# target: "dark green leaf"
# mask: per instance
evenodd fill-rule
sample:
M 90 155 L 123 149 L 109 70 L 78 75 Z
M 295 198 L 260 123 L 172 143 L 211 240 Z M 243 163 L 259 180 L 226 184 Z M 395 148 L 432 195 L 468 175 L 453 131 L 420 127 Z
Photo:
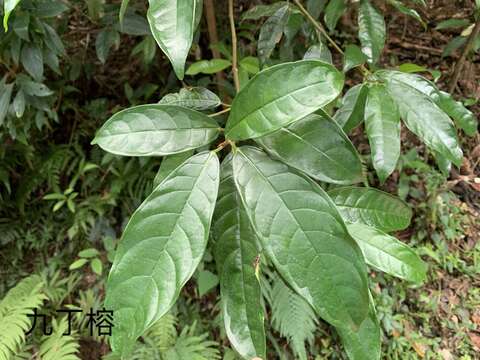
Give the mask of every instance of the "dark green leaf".
M 276 11 L 272 16 L 267 19 L 261 28 L 258 41 L 257 53 L 261 64 L 265 63 L 267 59 L 269 59 L 277 43 L 279 43 L 282 37 L 283 32 L 288 20 L 290 11 L 289 10 L 289 6 L 285 5 Z
M 341 17 L 347 8 L 347 0 L 330 0 L 325 10 L 325 15 L 324 19 L 328 29 L 333 32 L 336 26 L 338 21 Z
M 320 115 L 312 114 L 290 125 L 275 132 L 256 139 L 256 140 L 264 149 L 290 166 L 299 169 L 317 180 L 339 184 L 351 184 L 363 181 L 362 166 L 359 155 L 353 145 L 336 122 L 325 114 Z
M 12 27 L 14 32 L 22 39 L 26 41 L 30 41 L 29 33 L 30 15 L 27 13 L 22 13 L 24 14 L 20 14 L 16 15 L 13 21 Z
M 109 119 L 98 132 L 92 144 L 97 144 L 105 150 L 114 154 L 132 156 L 163 156 L 181 152 L 207 145 L 217 137 L 219 132 L 219 127 L 216 121 L 201 113 L 190 109 L 172 105 L 150 104 L 152 105 L 142 105 L 126 109 L 116 114 Z
M 215 239 L 215 259 L 220 277 L 221 306 L 226 332 L 230 342 L 237 352 L 243 357 L 249 359 L 256 357 L 266 358 L 265 353 L 265 335 L 260 286 L 256 276 L 255 261 L 257 255 L 256 238 L 233 182 L 231 161 L 227 160 L 222 165 L 222 174 L 217 204 L 215 210 L 213 225 L 213 235 Z
M 198 13 L 202 11 L 202 0 L 150 0 L 147 14 L 147 18 L 153 35 L 162 50 L 170 60 L 177 76 L 181 81 L 184 77 L 184 69 L 186 61 L 193 39 Z
M 196 62 L 189 66 L 186 72 L 187 75 L 196 75 L 200 73 L 207 74 L 211 74 L 219 72 L 231 66 L 231 62 L 229 60 L 221 59 L 213 59 L 211 60 L 201 60 Z
M 201 111 L 202 110 L 206 110 L 213 109 L 221 105 L 221 101 L 219 97 L 214 93 L 206 88 L 200 87 L 192 87 L 190 88 L 183 88 L 177 93 L 168 94 L 163 97 L 159 102 L 161 104 L 168 104 L 181 106 Z
M 398 198 L 389 194 L 373 188 L 357 187 L 344 187 L 330 190 L 328 194 L 332 199 L 340 212 L 346 223 L 362 223 L 382 230 L 386 232 L 402 230 L 408 227 L 412 216 L 412 212 L 408 205 Z
M 395 7 L 396 9 L 402 13 L 415 19 L 419 22 L 421 23 L 425 30 L 427 29 L 427 25 L 426 24 L 421 17 L 419 13 L 415 10 L 406 6 L 399 1 L 397 0 L 388 0 L 388 3 Z
M 306 5 L 307 11 L 316 19 L 318 19 L 321 13 L 324 9 L 326 4 L 327 4 L 328 0 L 307 0 Z
M 323 319 L 336 326 L 359 326 L 368 314 L 368 290 L 365 265 L 360 249 L 349 235 L 341 217 L 332 201 L 319 185 L 310 179 L 290 169 L 282 163 L 271 159 L 264 153 L 252 147 L 241 147 L 235 152 L 233 166 L 235 183 L 254 229 L 266 253 L 279 272 L 292 288 L 309 302 Z
M 373 84 L 369 86 L 365 109 L 365 126 L 371 149 L 372 161 L 381 183 L 384 183 L 388 176 L 395 170 L 400 154 L 400 131 L 401 127 L 400 120 L 400 116 L 395 102 L 389 95 L 385 85 L 383 84 Z
M 466 42 L 466 37 L 461 36 L 457 36 L 452 39 L 445 47 L 442 54 L 443 57 L 447 57 L 451 55 L 458 49 L 463 46 Z
M 149 27 L 148 21 L 144 17 L 134 13 L 127 13 L 124 18 L 122 24 L 119 23 L 115 25 L 115 30 L 125 34 L 136 36 L 149 36 L 152 34 Z
M 437 30 L 447 29 L 452 28 L 464 28 L 470 25 L 470 21 L 467 19 L 463 19 L 451 18 L 440 22 L 435 28 Z
M 20 87 L 27 95 L 39 97 L 44 97 L 49 96 L 54 94 L 55 93 L 44 84 L 36 82 L 29 80 L 29 78 L 25 76 L 26 77 L 17 77 L 17 83 Z
M 21 62 L 26 71 L 37 81 L 41 81 L 43 77 L 44 67 L 42 52 L 40 48 L 35 44 L 25 44 L 22 49 L 21 56 Z
M 477 133 L 478 125 L 478 121 L 475 115 L 469 110 L 459 101 L 455 101 L 451 95 L 443 91 L 439 91 L 432 96 L 432 97 L 436 104 L 448 115 L 453 119 L 457 126 L 463 130 L 469 136 L 473 136 Z
M 47 35 L 44 39 L 46 45 L 50 50 L 54 52 L 58 55 L 64 55 L 65 53 L 65 49 L 63 44 L 59 36 L 55 30 L 47 24 L 44 23 L 43 25 L 47 34 Z
M 259 137 L 274 131 L 298 120 L 326 105 L 335 99 L 342 90 L 344 79 L 343 74 L 329 64 L 315 60 L 304 60 L 296 62 L 280 64 L 269 68 L 255 75 L 249 82 L 238 94 L 233 101 L 230 115 L 225 130 L 227 137 L 232 140 L 241 140 Z
M 122 0 L 120 9 L 119 14 L 119 21 L 122 26 L 123 24 L 123 22 L 129 3 L 130 0 Z
M 342 100 L 342 104 L 335 114 L 334 119 L 343 129 L 347 134 L 364 120 L 365 105 L 368 91 L 368 87 L 363 84 L 358 84 L 347 91 Z
M 415 252 L 411 248 L 399 241 L 394 237 L 389 235 L 378 229 L 359 223 L 347 225 L 349 231 L 361 248 L 367 263 L 377 269 L 402 279 L 417 283 L 419 283 L 425 280 L 427 267 Z
M 96 49 L 96 53 L 99 60 L 104 64 L 106 63 L 106 60 L 111 49 L 118 46 L 120 41 L 120 36 L 117 31 L 108 29 L 104 29 L 97 35 L 95 45 Z
M 13 107 L 17 118 L 21 118 L 23 115 L 25 110 L 26 104 L 24 92 L 21 90 L 19 90 L 16 95 L 13 102 Z
M 254 7 L 243 13 L 241 19 L 244 20 L 258 20 L 262 18 L 262 17 L 271 16 L 277 11 L 289 3 L 286 1 L 280 1 L 269 5 L 258 5 Z
M 202 258 L 207 242 L 210 225 L 219 184 L 219 165 L 216 153 L 204 152 L 192 157 L 168 176 L 152 193 L 133 214 L 124 232 L 115 255 L 115 259 L 107 281 L 105 307 L 115 312 L 114 324 L 111 344 L 114 352 L 127 356 L 139 336 L 168 311 L 175 302 L 181 289 L 191 276 Z
M 10 103 L 13 88 L 13 84 L 1 84 L 0 93 L 0 125 L 2 125 L 7 114 Z
M 153 189 L 155 189 L 163 180 L 167 178 L 170 173 L 172 172 L 186 160 L 193 155 L 193 149 L 188 151 L 177 154 L 167 156 L 163 158 L 159 170 L 156 175 L 153 182 Z
M 359 38 L 362 45 L 362 50 L 363 52 L 371 63 L 377 63 L 385 45 L 386 31 L 385 21 L 382 14 L 371 4 L 369 0 L 360 0 L 360 7 L 358 16 L 359 30 Z
M 304 55 L 303 59 L 307 60 L 308 59 L 315 59 L 323 61 L 331 64 L 332 62 L 332 55 L 327 45 L 322 42 L 318 44 L 310 46 Z
M 344 56 L 344 66 L 343 71 L 346 72 L 355 67 L 362 65 L 366 62 L 367 58 L 366 56 L 358 46 L 354 45 L 347 45 Z

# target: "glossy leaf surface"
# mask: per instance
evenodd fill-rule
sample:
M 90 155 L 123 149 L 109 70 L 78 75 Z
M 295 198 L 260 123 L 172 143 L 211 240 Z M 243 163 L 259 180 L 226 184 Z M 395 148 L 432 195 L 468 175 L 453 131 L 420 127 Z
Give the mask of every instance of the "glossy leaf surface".
M 373 165 L 382 184 L 390 174 L 394 171 L 400 155 L 400 132 L 401 128 L 400 117 L 397 106 L 389 94 L 384 84 L 373 84 L 369 86 L 365 109 L 365 126 L 371 149 Z
M 119 155 L 136 156 L 160 156 L 173 154 L 197 148 L 209 144 L 218 136 L 219 127 L 216 121 L 201 113 L 187 108 L 171 105 L 150 104 L 132 107 L 119 112 L 112 116 L 102 127 L 98 132 L 92 144 L 97 144 L 106 151 Z
M 227 160 L 222 165 L 222 173 L 217 204 L 215 210 L 213 225 L 213 234 L 216 242 L 215 247 L 215 259 L 220 277 L 221 307 L 226 332 L 230 342 L 237 352 L 245 359 L 250 359 L 255 357 L 266 358 L 266 350 L 263 308 L 261 302 L 261 294 L 260 285 L 255 273 L 255 260 L 258 253 L 255 242 L 256 237 L 242 204 L 234 183 L 232 175 L 232 162 Z
M 349 235 L 341 217 L 330 199 L 317 183 L 289 168 L 283 163 L 273 160 L 260 150 L 250 147 L 240 147 L 236 152 L 233 159 L 234 179 L 250 220 L 265 252 L 281 275 L 297 293 L 310 303 L 322 318 L 334 325 L 349 326 L 360 325 L 366 316 L 368 309 L 368 296 L 366 272 L 362 254 L 355 242 Z
M 8 20 L 10 15 L 17 5 L 19 4 L 20 0 L 5 0 L 3 1 L 4 9 L 3 24 L 5 32 L 9 31 L 8 30 Z
M 366 56 L 358 46 L 354 45 L 347 45 L 344 56 L 344 64 L 343 71 L 346 72 L 358 66 L 362 65 L 366 62 L 367 58 Z
M 231 66 L 231 61 L 224 59 L 213 59 L 209 60 L 201 60 L 196 62 L 189 66 L 186 72 L 187 75 L 196 75 L 201 73 L 206 74 L 211 74 L 219 72 Z
M 285 26 L 286 27 L 289 16 L 289 5 L 287 4 L 279 9 L 270 17 L 266 20 L 262 27 L 260 31 L 258 42 L 258 48 L 257 50 L 260 61 L 263 65 L 267 59 L 269 59 L 277 43 L 281 40 Z
M 358 17 L 359 33 L 359 38 L 362 45 L 362 50 L 363 52 L 371 63 L 377 63 L 385 45 L 386 31 L 385 21 L 382 14 L 372 4 L 369 0 L 361 0 Z
M 347 8 L 347 0 L 332 0 L 328 2 L 328 3 L 325 9 L 325 14 L 324 19 L 328 29 L 333 32 L 336 26 L 338 21 L 341 17 Z
M 345 133 L 349 133 L 354 128 L 358 126 L 364 119 L 364 114 L 366 99 L 368 91 L 368 87 L 362 84 L 358 84 L 347 91 L 342 100 L 342 104 L 335 114 L 334 119 L 343 129 Z
M 216 94 L 209 90 L 205 88 L 201 87 L 194 87 L 190 88 L 183 88 L 177 93 L 173 93 L 165 95 L 159 102 L 161 104 L 165 104 L 176 105 L 185 107 L 200 111 L 205 110 L 213 109 L 217 107 L 221 104 L 221 100 Z
M 315 59 L 323 61 L 328 63 L 332 63 L 332 55 L 327 45 L 322 42 L 318 43 L 320 44 L 310 46 L 304 55 L 303 59 L 307 60 L 308 59 Z
M 194 272 L 203 255 L 207 243 L 210 225 L 218 190 L 219 178 L 219 162 L 215 153 L 205 152 L 192 157 L 173 172 L 161 183 L 134 213 L 125 229 L 117 250 L 107 283 L 105 306 L 115 312 L 113 335 L 111 343 L 115 352 L 127 355 L 138 337 L 150 326 L 168 311 L 175 302 L 181 289 Z
M 375 227 L 387 232 L 405 229 L 410 223 L 412 212 L 408 205 L 398 198 L 389 194 L 373 188 L 357 187 L 344 187 L 330 190 L 328 194 L 334 202 L 344 219 L 348 223 L 361 223 Z
M 350 233 L 358 243 L 365 257 L 366 262 L 377 269 L 402 279 L 417 283 L 422 282 L 426 276 L 426 265 L 412 249 L 392 236 L 387 234 L 380 230 L 366 225 L 357 223 L 347 225 Z
M 296 168 L 321 181 L 339 184 L 351 184 L 363 181 L 362 166 L 359 155 L 353 145 L 336 122 L 325 114 L 323 115 L 312 114 L 290 125 L 255 140 L 266 150 L 275 157 L 280 159 L 290 166 Z
M 202 12 L 203 0 L 149 0 L 149 8 L 147 13 L 147 17 L 153 36 L 162 50 L 170 60 L 176 74 L 179 79 L 183 79 L 186 59 L 189 53 L 198 19 L 198 14 Z
M 226 137 L 232 140 L 243 140 L 262 136 L 298 120 L 313 112 L 334 100 L 339 94 L 343 86 L 344 77 L 342 73 L 335 69 L 332 65 L 316 60 L 304 60 L 296 62 L 280 64 L 269 68 L 255 75 L 238 94 L 233 101 L 230 115 L 225 129 Z
M 193 150 L 188 151 L 177 154 L 167 156 L 162 158 L 162 162 L 153 182 L 153 189 L 155 189 L 163 180 L 167 178 L 170 173 L 172 172 L 186 160 L 193 155 Z

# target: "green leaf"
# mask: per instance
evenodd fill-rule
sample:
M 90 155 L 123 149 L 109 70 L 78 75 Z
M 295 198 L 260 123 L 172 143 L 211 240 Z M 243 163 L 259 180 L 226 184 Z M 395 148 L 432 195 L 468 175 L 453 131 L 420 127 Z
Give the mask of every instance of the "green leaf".
M 232 177 L 232 167 L 231 158 L 227 158 L 222 164 L 221 173 L 222 173 L 217 204 L 215 209 L 213 225 L 213 236 L 215 240 L 215 260 L 220 278 L 221 308 L 227 336 L 234 349 L 244 358 L 251 359 L 255 357 L 266 358 L 266 350 L 263 307 L 262 306 L 260 285 L 256 275 L 255 263 L 258 252 L 256 246 L 256 237 L 243 206 Z
M 408 281 L 419 283 L 425 280 L 427 268 L 426 265 L 412 249 L 405 244 L 399 241 L 394 237 L 389 235 L 378 229 L 359 223 L 347 225 L 350 233 L 358 243 L 365 257 L 367 264 L 389 274 Z
M 351 184 L 363 181 L 363 171 L 359 155 L 353 145 L 336 122 L 324 113 L 322 115 L 312 114 L 290 125 L 256 140 L 266 151 L 290 166 L 300 170 L 312 177 L 321 181 L 339 184 Z
M 159 46 L 171 62 L 177 76 L 181 81 L 184 77 L 184 70 L 187 57 L 191 47 L 195 30 L 199 16 L 202 10 L 202 0 L 149 0 L 149 8 L 147 12 L 147 18 L 153 35 Z
M 187 108 L 171 105 L 150 104 L 132 107 L 119 112 L 112 116 L 102 127 L 91 144 L 98 144 L 104 150 L 118 155 L 135 156 L 163 156 L 194 149 L 206 145 L 215 140 L 219 133 L 219 126 L 216 121 L 201 113 Z
M 371 4 L 369 0 L 361 0 L 358 17 L 359 31 L 359 38 L 362 45 L 362 51 L 367 57 L 370 63 L 377 63 L 385 45 L 386 31 L 385 21 L 382 14 Z
M 315 59 L 319 60 L 332 64 L 332 55 L 328 47 L 325 43 L 321 42 L 319 44 L 313 45 L 308 48 L 303 58 L 304 60 Z
M 439 22 L 435 28 L 435 30 L 439 30 L 453 28 L 464 28 L 470 25 L 470 21 L 468 19 L 464 19 L 450 18 L 451 19 L 449 19 Z
M 271 16 L 277 11 L 289 3 L 286 1 L 280 1 L 275 3 L 267 5 L 259 5 L 255 6 L 242 14 L 241 19 L 244 20 L 258 20 L 264 17 Z
M 458 166 L 462 163 L 463 158 L 463 154 L 458 142 L 456 131 L 452 121 L 426 94 L 417 88 L 417 86 L 424 86 L 429 82 L 417 83 L 419 85 L 413 85 L 420 77 L 413 74 L 409 74 L 393 71 L 380 71 L 376 73 L 387 82 L 387 87 L 390 94 L 397 104 L 401 117 L 410 131 L 417 135 L 425 142 L 427 146 L 441 154 Z
M 338 21 L 341 17 L 347 8 L 347 0 L 330 0 L 325 10 L 325 14 L 324 19 L 328 29 L 333 32 L 336 26 Z
M 395 7 L 396 9 L 402 13 L 415 19 L 419 22 L 421 23 L 425 30 L 427 29 L 427 25 L 423 20 L 418 12 L 415 10 L 406 6 L 399 1 L 397 0 L 388 0 L 388 3 Z
M 395 169 L 400 155 L 400 132 L 401 128 L 400 117 L 396 104 L 393 99 L 389 96 L 385 84 L 373 84 L 369 86 L 365 109 L 365 126 L 371 149 L 372 162 L 382 184 Z
M 402 230 L 408 227 L 410 223 L 412 215 L 412 211 L 405 202 L 396 197 L 389 194 L 373 188 L 359 187 L 344 187 L 330 190 L 328 194 L 335 204 L 345 222 L 350 223 L 362 223 L 382 230 L 386 232 Z
M 120 42 L 120 35 L 117 31 L 109 29 L 104 29 L 97 35 L 95 43 L 96 53 L 99 60 L 104 64 L 105 64 L 109 53 L 112 47 L 118 47 Z
M 89 248 L 84 250 L 83 250 L 78 253 L 78 256 L 82 258 L 91 258 L 95 257 L 99 255 L 99 251 L 97 249 L 93 248 Z
M 475 136 L 478 130 L 478 121 L 475 115 L 469 110 L 459 101 L 455 101 L 452 96 L 448 93 L 442 91 L 438 91 L 432 95 L 432 97 L 436 104 L 448 115 L 453 119 L 456 125 L 460 128 L 469 136 Z
M 122 0 L 120 9 L 119 14 L 119 20 L 120 24 L 123 24 L 124 19 L 129 3 L 130 0 Z
M 286 63 L 274 66 L 262 71 L 253 77 L 243 89 L 238 93 L 233 102 L 230 115 L 226 125 L 226 137 L 232 140 L 242 140 L 259 137 L 279 129 L 304 117 L 333 101 L 340 94 L 344 80 L 343 74 L 330 64 L 315 60 L 303 60 L 298 62 Z
M 447 57 L 453 54 L 454 52 L 465 44 L 467 40 L 466 38 L 461 36 L 457 36 L 452 39 L 445 47 L 442 54 L 442 57 Z
M 188 151 L 177 154 L 167 156 L 163 158 L 159 170 L 156 175 L 153 182 L 153 189 L 155 189 L 163 180 L 167 178 L 170 173 L 172 172 L 186 160 L 193 155 L 193 149 Z
M 370 295 L 370 304 L 368 316 L 362 323 L 357 331 L 348 328 L 338 327 L 336 329 L 340 337 L 346 352 L 350 360 L 380 360 L 381 356 L 381 330 L 379 322 L 376 315 L 376 311 L 373 304 L 373 301 Z
M 240 68 L 242 68 L 246 71 L 251 74 L 255 74 L 259 72 L 260 68 L 259 59 L 255 57 L 249 56 L 242 58 L 239 63 Z
M 187 75 L 196 75 L 200 73 L 207 74 L 213 74 L 221 71 L 231 66 L 231 62 L 229 60 L 221 59 L 213 59 L 211 60 L 201 60 L 196 62 L 189 66 L 186 72 Z
M 233 162 L 234 180 L 249 218 L 265 252 L 278 271 L 294 290 L 313 306 L 320 316 L 334 326 L 359 326 L 368 314 L 368 290 L 365 265 L 360 249 L 349 235 L 341 217 L 332 201 L 319 185 L 312 180 L 290 169 L 282 163 L 271 159 L 264 153 L 252 147 L 240 147 L 235 153 Z
M 90 264 L 91 268 L 95 274 L 101 276 L 103 271 L 103 265 L 99 258 L 93 258 Z
M 69 266 L 69 270 L 74 270 L 79 268 L 85 265 L 88 261 L 87 259 L 78 259 Z
M 197 280 L 198 286 L 198 293 L 199 297 L 202 297 L 212 289 L 216 287 L 218 285 L 219 281 L 218 276 L 207 270 L 204 270 L 199 272 Z
M 39 97 L 44 97 L 49 96 L 54 94 L 55 93 L 44 84 L 35 82 L 28 79 L 30 78 L 26 77 L 19 77 L 21 76 L 17 77 L 17 83 L 20 87 L 27 95 Z
M 200 111 L 205 110 L 213 109 L 221 105 L 221 101 L 219 97 L 214 93 L 206 88 L 200 87 L 193 87 L 189 88 L 183 88 L 177 93 L 168 94 L 163 97 L 159 102 L 161 104 L 165 104 L 176 105 L 186 107 L 191 109 Z
M 171 173 L 147 198 L 134 213 L 125 229 L 117 250 L 107 283 L 105 307 L 115 312 L 114 326 L 111 342 L 114 352 L 126 356 L 131 350 L 136 340 L 149 327 L 167 312 L 175 302 L 181 289 L 191 276 L 202 258 L 207 243 L 210 225 L 219 184 L 219 165 L 217 155 L 212 152 L 203 152 L 192 157 Z
M 267 59 L 269 59 L 277 43 L 279 43 L 282 37 L 283 32 L 288 20 L 290 11 L 289 10 L 289 5 L 285 5 L 276 11 L 272 16 L 267 19 L 261 28 L 258 41 L 257 50 L 258 55 L 261 65 L 265 63 Z
M 366 56 L 358 46 L 354 45 L 347 45 L 345 50 L 344 57 L 344 64 L 343 71 L 346 72 L 355 67 L 362 65 L 366 62 L 367 58 Z
M 399 64 L 398 69 L 399 71 L 407 73 L 426 72 L 430 71 L 426 68 L 427 67 L 416 65 L 418 64 L 412 63 L 404 63 L 400 65 Z
M 364 84 L 358 84 L 348 90 L 342 100 L 342 104 L 335 114 L 334 119 L 343 129 L 347 134 L 364 120 L 365 105 L 368 91 L 368 87 Z
M 5 85 L 1 84 L 3 85 L 0 89 L 1 90 L 0 95 L 0 124 L 1 126 L 4 122 L 5 118 L 7 114 L 10 103 L 13 88 L 14 84 L 7 84 Z
M 21 53 L 21 62 L 26 71 L 37 81 L 41 81 L 43 77 L 44 67 L 42 52 L 39 47 L 35 44 L 24 44 Z
M 19 90 L 16 95 L 13 101 L 13 107 L 17 118 L 21 118 L 23 115 L 25 110 L 26 104 L 25 96 L 23 91 Z
M 9 17 L 14 9 L 19 4 L 20 0 L 4 0 L 4 11 L 3 24 L 5 32 L 9 31 L 8 30 L 8 21 Z

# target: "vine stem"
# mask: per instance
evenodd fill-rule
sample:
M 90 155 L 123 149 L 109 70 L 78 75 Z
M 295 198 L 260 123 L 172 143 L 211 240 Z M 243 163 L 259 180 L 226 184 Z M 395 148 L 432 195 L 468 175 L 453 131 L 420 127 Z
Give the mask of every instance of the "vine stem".
M 238 63 L 237 52 L 237 39 L 235 26 L 234 13 L 234 0 L 228 0 L 228 11 L 230 23 L 231 32 L 232 48 L 232 70 L 235 88 L 238 93 L 240 89 L 240 85 L 238 73 L 238 68 L 237 61 Z

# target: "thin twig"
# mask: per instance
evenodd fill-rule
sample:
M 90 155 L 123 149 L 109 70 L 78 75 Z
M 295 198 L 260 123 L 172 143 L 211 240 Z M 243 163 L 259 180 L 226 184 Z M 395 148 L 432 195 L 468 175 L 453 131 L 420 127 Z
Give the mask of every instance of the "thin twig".
M 218 112 L 211 114 L 207 115 L 210 117 L 214 117 L 228 112 L 232 109 L 230 107 L 225 109 L 224 109 Z
M 219 42 L 216 21 L 216 17 L 214 4 L 214 0 L 204 0 L 205 17 L 206 19 L 209 39 L 211 44 L 218 44 Z M 225 78 L 225 73 L 222 71 L 216 73 L 217 85 L 219 91 L 222 96 L 222 83 Z M 219 50 L 215 47 L 211 47 L 211 51 L 214 59 L 221 58 Z
M 232 47 L 232 69 L 234 81 L 235 88 L 238 93 L 240 89 L 240 85 L 238 73 L 237 58 L 237 39 L 236 35 L 233 4 L 233 0 L 228 0 L 228 10 L 230 22 L 231 31 Z
M 455 65 L 454 70 L 450 84 L 449 88 L 449 92 L 452 93 L 454 92 L 456 86 L 460 76 L 460 74 L 464 66 L 464 63 L 467 57 L 473 46 L 474 42 L 476 38 L 480 33 L 480 18 L 476 23 L 469 36 L 465 46 L 459 59 Z

